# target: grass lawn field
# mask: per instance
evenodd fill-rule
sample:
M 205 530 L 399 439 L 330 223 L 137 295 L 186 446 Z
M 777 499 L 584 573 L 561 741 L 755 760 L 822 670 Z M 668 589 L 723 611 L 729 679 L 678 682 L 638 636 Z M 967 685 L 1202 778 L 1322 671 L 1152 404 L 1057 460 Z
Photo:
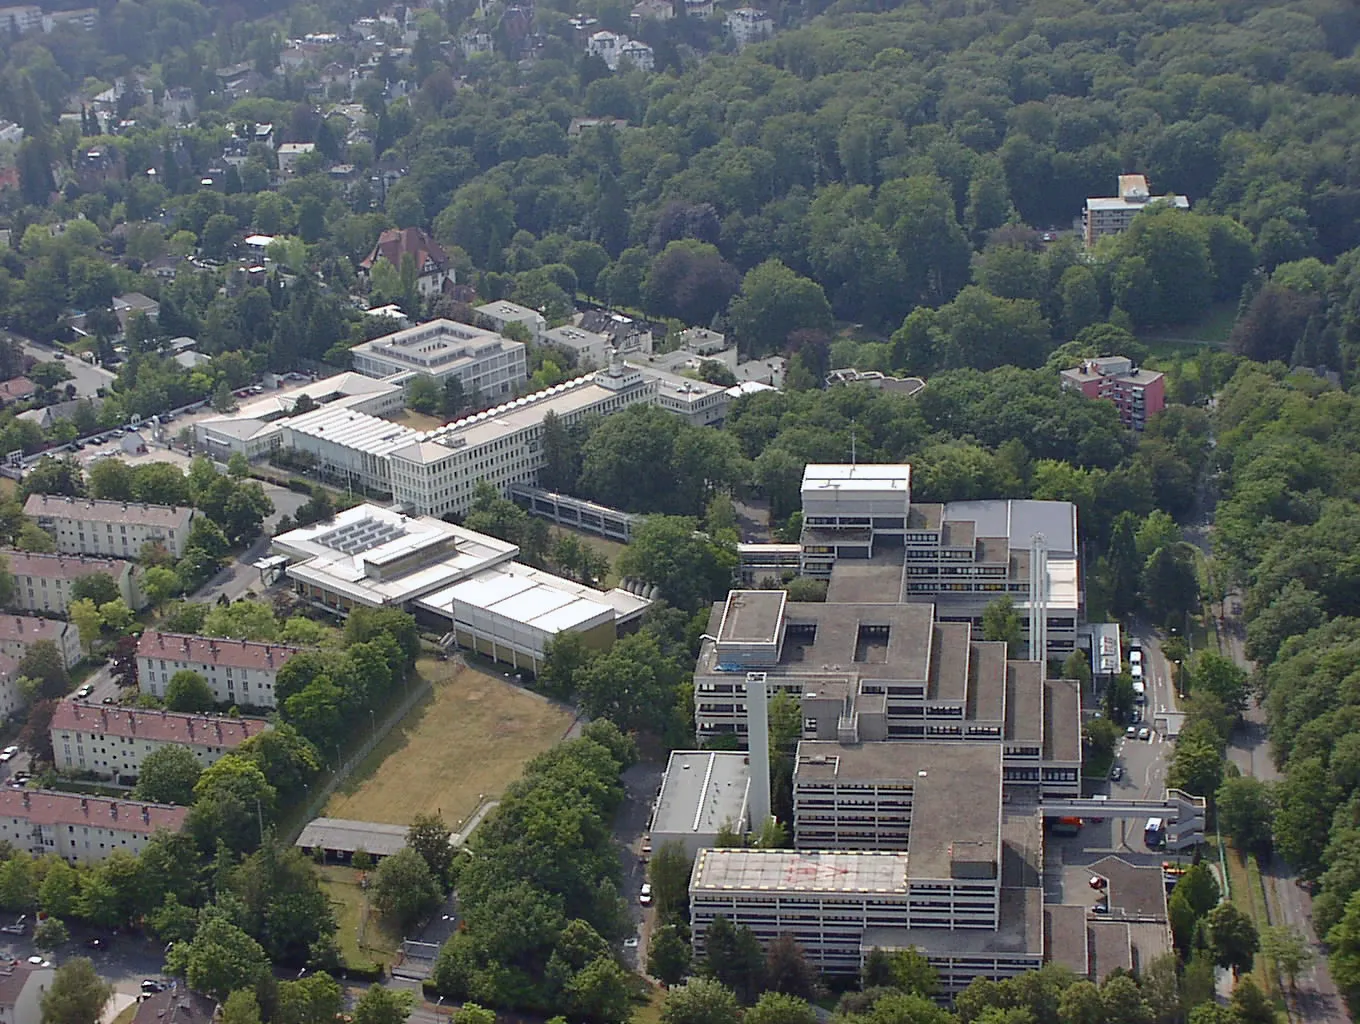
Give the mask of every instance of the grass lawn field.
M 324 813 L 329 816 L 405 825 L 420 813 L 438 813 L 455 829 L 478 805 L 482 795 L 495 796 L 520 775 L 524 762 L 557 744 L 573 720 L 568 712 L 497 677 L 456 663 L 422 659 L 416 670 L 434 684 L 434 695 L 423 701 L 384 740 L 331 799 Z
M 627 549 L 627 545 L 589 533 L 554 524 L 550 529 L 550 535 L 554 542 L 559 535 L 570 535 L 599 554 L 607 558 L 610 564 L 610 570 L 603 582 L 606 587 L 616 587 L 621 577 L 616 567 L 617 558 Z
M 447 418 L 415 412 L 405 408 L 399 413 L 390 415 L 385 418 L 417 431 L 429 431 L 442 426 L 448 422 Z
M 322 888 L 330 901 L 338 924 L 337 939 L 344 964 L 361 968 L 379 960 L 387 965 L 393 962 L 400 947 L 400 935 L 388 927 L 380 915 L 368 909 L 364 893 L 359 884 L 361 873 L 350 867 L 341 865 L 326 865 L 316 867 Z M 362 944 L 359 938 L 362 924 Z

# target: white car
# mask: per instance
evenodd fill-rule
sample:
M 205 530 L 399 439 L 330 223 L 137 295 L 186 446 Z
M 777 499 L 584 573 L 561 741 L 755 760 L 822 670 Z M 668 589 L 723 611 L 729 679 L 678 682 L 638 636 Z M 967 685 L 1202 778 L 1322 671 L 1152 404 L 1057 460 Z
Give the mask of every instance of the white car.
M 643 906 L 649 906 L 652 902 L 652 888 L 650 883 L 643 883 L 639 895 L 639 903 Z
M 3 751 L 4 754 L 12 756 L 19 753 L 20 749 L 18 745 L 10 745 L 5 747 Z
M 76 696 L 79 698 L 88 698 L 92 692 L 93 688 L 91 685 L 87 684 L 80 687 L 76 692 Z
M 1130 651 L 1129 657 L 1130 665 L 1142 665 L 1142 654 L 1141 650 L 1135 649 Z
M 1145 741 L 1150 740 L 1151 736 L 1150 728 L 1144 727 L 1138 730 L 1138 739 Z

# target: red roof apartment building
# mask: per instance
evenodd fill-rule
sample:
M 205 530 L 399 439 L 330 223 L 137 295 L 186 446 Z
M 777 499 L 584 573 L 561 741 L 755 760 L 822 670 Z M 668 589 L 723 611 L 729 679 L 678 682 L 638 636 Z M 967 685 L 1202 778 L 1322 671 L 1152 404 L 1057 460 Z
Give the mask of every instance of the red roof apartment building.
M 150 630 L 143 633 L 137 648 L 138 675 L 140 691 L 163 698 L 169 681 L 178 670 L 196 671 L 206 679 L 217 703 L 266 708 L 275 708 L 274 686 L 278 671 L 286 661 L 305 649 L 286 645 L 161 632 Z
M 139 776 L 143 759 L 166 744 L 188 748 L 204 768 L 270 727 L 264 720 L 212 716 L 148 709 L 107 708 L 65 699 L 58 704 L 50 726 L 56 767 L 65 772 L 88 772 L 129 785 Z
M 1121 356 L 1109 356 L 1084 360 L 1079 366 L 1061 371 L 1062 387 L 1078 390 L 1088 398 L 1101 398 L 1113 401 L 1125 426 L 1141 432 L 1150 418 L 1165 408 L 1165 388 L 1164 375 L 1159 372 L 1144 370 L 1135 366 L 1129 358 Z
M 46 790 L 19 790 L 4 788 L 0 793 L 0 839 L 35 856 L 53 853 L 72 863 L 92 864 L 105 860 L 114 849 L 121 849 L 137 855 L 157 831 L 179 832 L 183 827 L 189 808 L 125 800 L 119 800 Z

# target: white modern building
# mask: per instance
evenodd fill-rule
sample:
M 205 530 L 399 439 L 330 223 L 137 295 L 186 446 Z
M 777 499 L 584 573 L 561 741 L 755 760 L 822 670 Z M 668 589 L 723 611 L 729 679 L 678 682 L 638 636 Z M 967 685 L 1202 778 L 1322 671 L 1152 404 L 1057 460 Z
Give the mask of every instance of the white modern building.
M 18 660 L 22 659 L 29 647 L 39 641 L 51 641 L 62 656 L 63 663 L 68 669 L 80 661 L 82 655 L 78 630 L 74 624 L 59 620 L 15 615 L 0 615 L 0 654 Z
M 653 811 L 648 834 L 654 852 L 671 843 L 678 843 L 692 861 L 702 849 L 715 846 L 721 832 L 726 829 L 739 835 L 746 834 L 750 826 L 749 790 L 751 779 L 747 753 L 738 751 L 672 751 Z
M 565 427 L 591 415 L 608 415 L 635 404 L 657 402 L 657 385 L 637 370 L 616 362 L 611 367 L 471 416 L 430 432 L 415 435 L 407 446 L 391 451 L 391 492 L 396 503 L 424 515 L 464 514 L 469 510 L 477 484 L 484 480 L 504 495 L 513 483 L 535 484 L 544 460 L 542 437 L 544 420 L 551 411 Z
M 134 610 L 144 607 L 145 602 L 136 585 L 134 564 L 129 561 L 80 555 L 75 556 L 8 550 L 0 553 L 15 581 L 15 608 L 25 611 L 65 613 L 71 598 L 71 589 L 77 580 L 101 574 L 109 576 L 114 582 L 122 599 Z
M 268 729 L 270 724 L 259 719 L 199 715 L 159 710 L 95 706 L 70 699 L 58 702 L 50 728 L 56 768 L 67 773 L 89 773 L 127 785 L 134 784 L 146 756 L 168 745 L 187 748 L 204 768 L 239 747 L 242 743 Z
M 650 71 L 654 69 L 654 52 L 649 45 L 629 38 L 628 36 L 608 31 L 600 31 L 592 34 L 587 43 L 587 54 L 600 58 L 612 71 L 617 71 L 625 60 L 641 70 Z
M 541 339 L 542 343 L 552 345 L 572 354 L 576 361 L 576 365 L 583 370 L 603 368 L 609 364 L 612 346 L 609 337 L 575 326 L 565 325 L 543 332 Z
M 480 320 L 488 324 L 491 331 L 502 332 L 512 323 L 521 324 L 528 330 L 532 341 L 538 341 L 547 328 L 546 318 L 540 312 L 506 300 L 499 300 L 476 307 L 474 311 Z
M 24 513 L 55 537 L 57 550 L 65 554 L 101 555 L 127 559 L 138 558 L 143 545 L 149 542 L 160 543 L 175 558 L 182 556 L 187 543 L 190 525 L 195 513 L 191 507 L 183 507 L 34 494 L 25 502 Z
M 142 634 L 137 647 L 138 679 L 141 691 L 155 697 L 164 697 L 169 681 L 178 671 L 194 671 L 205 678 L 218 704 L 268 709 L 276 706 L 275 685 L 279 669 L 291 658 L 308 649 L 285 645 L 243 640 L 223 639 L 187 634 L 177 634 L 148 630 Z
M 274 541 L 274 551 L 290 560 L 286 572 L 298 594 L 316 606 L 343 616 L 355 607 L 396 607 L 412 612 L 425 626 L 443 632 L 450 642 L 519 668 L 537 672 L 547 644 L 561 632 L 579 633 L 590 648 L 610 647 L 620 630 L 634 624 L 652 602 L 620 589 L 601 591 L 513 561 L 519 549 L 508 543 L 434 518 L 409 516 L 374 505 L 361 505 L 339 514 L 333 520 L 281 534 Z
M 53 853 L 72 864 L 98 864 L 116 850 L 138 855 L 158 831 L 180 832 L 184 825 L 189 808 L 127 800 L 119 800 L 47 790 L 18 790 L 7 787 L 0 791 L 0 840 L 37 857 Z
M 1152 196 L 1146 177 L 1140 174 L 1124 174 L 1118 176 L 1118 195 L 1111 197 L 1088 197 L 1083 213 L 1083 233 L 1086 247 L 1094 246 L 1101 238 L 1121 233 L 1127 229 L 1138 214 L 1155 205 L 1184 210 L 1191 206 L 1188 197 L 1172 193 L 1158 197 Z
M 657 389 L 657 404 L 667 411 L 682 418 L 692 426 L 712 426 L 721 424 L 732 401 L 728 387 L 642 365 L 637 367 L 645 377 L 655 382 Z
M 294 385 L 270 392 L 246 402 L 234 411 L 203 419 L 194 424 L 195 441 L 209 456 L 224 462 L 234 453 L 239 452 L 252 460 L 266 457 L 284 445 L 283 423 L 287 418 L 302 415 L 315 406 L 347 409 L 374 416 L 398 414 L 403 408 L 405 392 L 400 382 L 382 380 L 354 372 L 344 372 L 330 377 Z
M 418 434 L 409 428 L 344 406 L 331 405 L 282 421 L 280 427 L 282 446 L 293 451 L 306 453 L 316 460 L 316 471 L 322 479 L 345 486 L 356 486 L 371 492 L 392 493 L 389 456 L 394 451 L 408 446 Z
M 316 151 L 315 143 L 308 142 L 302 143 L 294 142 L 280 144 L 277 151 L 279 174 L 286 175 L 293 173 L 296 165 L 302 158 Z
M 451 378 L 458 377 L 467 395 L 476 393 L 489 398 L 511 394 L 527 376 L 526 346 L 495 333 L 447 319 L 438 319 L 363 343 L 350 350 L 354 370 L 371 377 L 382 378 L 403 373 L 420 373 L 431 377 L 441 386 Z

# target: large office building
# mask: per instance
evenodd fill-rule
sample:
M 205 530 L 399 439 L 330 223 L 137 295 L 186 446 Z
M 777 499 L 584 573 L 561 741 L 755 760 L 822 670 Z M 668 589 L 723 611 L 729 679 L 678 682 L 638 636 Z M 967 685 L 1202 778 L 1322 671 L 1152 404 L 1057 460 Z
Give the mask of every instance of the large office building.
M 154 542 L 164 546 L 167 552 L 177 558 L 184 555 L 194 508 L 73 497 L 32 494 L 25 504 L 24 513 L 55 537 L 57 551 L 66 554 L 81 554 L 130 559 L 138 558 L 144 544 Z
M 71 589 L 78 580 L 102 574 L 113 580 L 122 599 L 135 611 L 146 603 L 137 586 L 134 563 L 125 560 L 81 555 L 72 556 L 54 553 L 38 553 L 10 550 L 0 554 L 15 580 L 15 608 L 25 611 L 65 613 L 71 599 Z
M 745 739 L 748 725 L 747 673 L 762 673 L 768 693 L 785 692 L 800 702 L 804 740 L 870 744 L 901 740 L 1000 746 L 1000 770 L 1005 784 L 1038 797 L 1076 797 L 1080 792 L 1081 716 L 1079 687 L 1073 681 L 1045 679 L 1040 663 L 1008 659 L 1004 643 L 983 641 L 969 623 L 939 621 L 931 604 L 798 603 L 788 601 L 784 591 L 734 591 L 713 611 L 694 674 L 696 729 L 701 740 L 730 731 Z
M 1136 216 L 1154 204 L 1168 206 L 1181 210 L 1189 209 L 1190 203 L 1186 196 L 1174 194 L 1152 197 L 1146 177 L 1140 174 L 1124 174 L 1118 176 L 1118 192 L 1117 196 L 1088 198 L 1083 212 L 1083 237 L 1087 247 L 1093 247 L 1101 238 L 1122 233 L 1127 230 Z
M 205 678 L 218 704 L 268 709 L 276 707 L 275 685 L 279 669 L 290 659 L 305 649 L 286 645 L 147 630 L 140 638 L 137 649 L 139 689 L 155 697 L 163 698 L 170 680 L 180 671 L 193 671 Z
M 955 995 L 977 977 L 1002 980 L 1056 961 L 1098 980 L 1116 966 L 1135 971 L 1171 946 L 1161 870 L 1108 857 L 1091 869 L 1107 880 L 1105 915 L 1092 915 L 1079 894 L 1045 905 L 1043 815 L 1080 807 L 1081 709 L 1077 682 L 1045 679 L 1042 663 L 1007 659 L 1004 644 L 975 639 L 970 624 L 936 621 L 931 604 L 798 604 L 779 591 L 735 591 L 714 612 L 695 673 L 696 713 L 701 738 L 726 729 L 745 732 L 748 694 L 762 701 L 782 692 L 796 697 L 802 726 L 792 777 L 792 850 L 714 849 L 716 830 L 744 827 L 760 773 L 741 753 L 675 753 L 668 768 L 652 821 L 652 843 L 677 842 L 696 857 L 689 890 L 695 952 L 702 954 L 708 929 L 718 917 L 749 927 L 764 944 L 789 934 L 826 973 L 856 974 L 872 950 L 918 949 L 938 971 L 943 996 Z M 1204 814 L 1188 803 L 1186 821 Z
M 1085 360 L 1076 367 L 1063 370 L 1060 378 L 1063 388 L 1077 391 L 1089 398 L 1109 400 L 1115 404 L 1122 423 L 1130 429 L 1142 431 L 1150 418 L 1165 409 L 1165 379 L 1162 373 L 1137 367 L 1127 356 L 1107 356 Z
M 432 378 L 441 386 L 451 379 L 458 378 L 466 395 L 478 394 L 489 400 L 510 394 L 527 378 L 527 358 L 525 346 L 490 331 L 446 319 L 438 319 L 357 345 L 351 351 L 353 369 L 370 377 L 384 378 L 403 373 L 423 374 Z
M 168 745 L 189 750 L 205 768 L 269 727 L 268 723 L 259 719 L 200 715 L 149 709 L 110 708 L 85 704 L 74 700 L 63 700 L 56 705 L 50 728 L 56 768 L 69 773 L 88 773 L 126 785 L 135 784 L 145 757 Z
M 655 404 L 657 385 L 635 369 L 616 360 L 609 368 L 538 392 L 425 433 L 413 434 L 407 444 L 390 452 L 391 493 L 396 502 L 423 515 L 465 514 L 469 509 L 478 483 L 485 481 L 504 495 L 513 484 L 535 484 L 545 457 L 542 441 L 544 419 L 551 413 L 566 427 L 588 416 L 612 414 L 636 403 Z
M 410 516 L 374 505 L 359 505 L 321 523 L 276 536 L 273 551 L 289 560 L 285 572 L 299 595 L 317 607 L 342 616 L 356 607 L 396 607 L 413 613 L 425 626 L 442 631 L 450 641 L 512 666 L 537 672 L 541 665 L 545 648 L 559 632 L 577 632 L 590 648 L 608 648 L 621 630 L 636 623 L 651 602 L 619 588 L 603 592 L 515 561 L 517 546 L 431 517 Z
M 771 576 L 798 574 L 830 581 L 831 600 L 852 603 L 932 602 L 941 621 L 969 622 L 980 628 L 985 607 L 999 596 L 1008 595 L 1022 616 L 1022 633 L 1027 643 L 1032 592 L 1043 596 L 1047 656 L 1062 660 L 1074 651 L 1082 612 L 1076 508 L 1071 502 L 1004 499 L 915 504 L 911 498 L 910 465 L 812 464 L 805 467 L 801 490 L 803 525 L 797 554 L 787 545 L 743 544 L 739 551 L 741 578 L 749 584 Z M 1037 571 L 1031 574 L 1031 560 L 1038 556 Z
M 127 800 L 120 800 L 48 790 L 16 790 L 7 787 L 0 791 L 0 840 L 37 857 L 53 853 L 73 864 L 98 864 L 116 850 L 138 855 L 158 831 L 177 832 L 183 828 L 189 808 Z

